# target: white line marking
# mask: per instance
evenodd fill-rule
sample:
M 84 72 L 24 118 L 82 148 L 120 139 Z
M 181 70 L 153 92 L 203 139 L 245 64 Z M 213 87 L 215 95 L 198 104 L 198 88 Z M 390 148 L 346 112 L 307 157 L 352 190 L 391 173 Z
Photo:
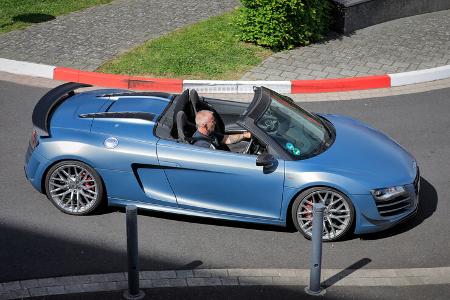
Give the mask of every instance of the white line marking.
M 253 93 L 253 86 L 264 86 L 280 93 L 291 93 L 291 81 L 232 81 L 210 80 L 183 80 L 183 89 L 196 89 L 200 93 Z
M 54 69 L 57 67 L 47 65 L 18 61 L 0 58 L 0 71 L 21 75 L 33 76 L 51 79 L 53 79 Z
M 399 86 L 431 81 L 443 79 L 450 77 L 450 65 L 448 65 L 430 69 L 420 70 L 408 72 L 392 74 L 388 74 L 391 78 L 391 87 L 395 86 Z

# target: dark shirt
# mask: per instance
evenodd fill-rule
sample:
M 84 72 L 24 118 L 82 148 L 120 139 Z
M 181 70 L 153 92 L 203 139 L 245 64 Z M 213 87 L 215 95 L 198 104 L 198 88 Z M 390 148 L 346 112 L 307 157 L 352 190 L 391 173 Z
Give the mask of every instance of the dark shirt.
M 219 148 L 222 141 L 224 137 L 224 135 L 220 133 L 214 132 L 207 136 L 201 133 L 198 130 L 193 134 L 192 139 L 194 140 L 193 145 L 201 147 L 215 149 Z

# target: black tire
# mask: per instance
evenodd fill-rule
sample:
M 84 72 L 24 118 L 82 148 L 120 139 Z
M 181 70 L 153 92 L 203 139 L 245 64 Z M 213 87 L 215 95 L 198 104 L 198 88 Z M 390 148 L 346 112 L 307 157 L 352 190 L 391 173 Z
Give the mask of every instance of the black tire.
M 316 203 L 321 202 L 325 204 L 324 219 L 324 226 L 323 241 L 327 242 L 339 240 L 349 233 L 353 225 L 355 217 L 354 208 L 352 202 L 346 195 L 335 189 L 328 187 L 313 187 L 304 191 L 297 196 L 292 206 L 291 214 L 293 223 L 297 230 L 307 239 L 311 239 L 312 229 L 312 202 Z
M 67 214 L 74 215 L 86 215 L 92 212 L 102 203 L 104 196 L 104 189 L 102 180 L 98 173 L 88 165 L 79 161 L 71 160 L 65 160 L 57 163 L 50 168 L 47 173 L 45 179 L 45 190 L 47 197 L 58 209 Z

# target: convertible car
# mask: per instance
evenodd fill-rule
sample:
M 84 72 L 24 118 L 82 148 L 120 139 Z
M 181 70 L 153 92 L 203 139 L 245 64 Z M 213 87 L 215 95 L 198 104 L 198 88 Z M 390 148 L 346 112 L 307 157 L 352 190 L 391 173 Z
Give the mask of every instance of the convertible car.
M 46 194 L 50 201 L 62 212 L 74 215 L 88 215 L 103 202 L 115 206 L 135 205 L 140 208 L 188 215 L 285 226 L 292 223 L 306 238 L 312 237 L 312 203 L 321 202 L 325 204 L 323 239 L 327 241 L 338 240 L 348 233 L 360 234 L 383 230 L 413 215 L 418 205 L 420 175 L 416 161 L 403 147 L 386 135 L 364 123 L 343 115 L 311 113 L 301 108 L 289 98 L 264 87 L 255 87 L 251 104 L 200 97 L 195 90 L 186 90 L 180 94 L 153 92 L 133 92 L 125 90 L 94 90 L 76 93 L 77 89 L 88 86 L 76 83 L 66 83 L 48 92 L 35 106 L 32 117 L 33 128 L 24 166 L 26 176 L 36 190 Z M 192 135 L 195 131 L 195 113 L 201 110 L 212 110 L 216 120 L 216 131 L 225 134 L 250 131 L 253 138 L 215 150 L 192 145 Z

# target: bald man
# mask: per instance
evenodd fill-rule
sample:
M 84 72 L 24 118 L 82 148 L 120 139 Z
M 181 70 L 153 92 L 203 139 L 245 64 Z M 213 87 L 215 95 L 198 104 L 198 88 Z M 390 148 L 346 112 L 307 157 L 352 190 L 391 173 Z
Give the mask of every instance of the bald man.
M 214 132 L 216 122 L 212 111 L 204 110 L 197 112 L 195 122 L 196 122 L 197 130 L 192 137 L 193 141 L 193 145 L 213 149 L 217 149 L 222 144 L 232 144 L 237 143 L 241 141 L 246 138 L 251 138 L 251 133 L 247 131 L 241 134 L 224 135 L 220 133 Z

